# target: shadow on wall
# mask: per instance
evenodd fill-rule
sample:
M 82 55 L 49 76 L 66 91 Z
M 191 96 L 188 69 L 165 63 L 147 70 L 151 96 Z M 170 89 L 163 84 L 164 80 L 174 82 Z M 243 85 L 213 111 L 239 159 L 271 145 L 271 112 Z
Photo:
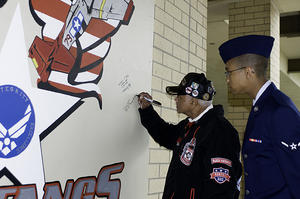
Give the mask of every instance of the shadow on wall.
M 0 8 L 4 6 L 4 4 L 8 1 L 6 0 L 0 0 Z
M 289 96 L 295 104 L 298 109 L 299 111 L 300 109 L 300 86 L 299 86 L 300 84 L 297 82 L 286 73 L 282 71 L 280 73 L 280 90 L 282 90 L 285 94 Z
M 225 71 L 223 62 L 222 62 L 221 58 L 217 57 L 213 58 L 215 59 L 210 58 L 207 62 L 208 67 L 207 68 L 207 78 L 212 81 L 214 86 L 216 90 L 216 94 L 214 98 L 214 105 L 219 104 L 223 105 L 225 115 L 227 115 L 228 111 L 229 104 L 228 97 L 228 88 L 227 86 L 225 77 L 224 72 Z

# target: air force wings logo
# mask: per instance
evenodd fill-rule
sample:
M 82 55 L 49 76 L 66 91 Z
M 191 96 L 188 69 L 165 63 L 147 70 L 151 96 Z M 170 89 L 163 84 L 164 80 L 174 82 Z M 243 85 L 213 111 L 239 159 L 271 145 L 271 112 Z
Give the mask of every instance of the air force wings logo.
M 0 95 L 1 101 L 0 108 L 1 112 L 7 114 L 0 114 L 0 158 L 9 158 L 17 156 L 25 150 L 29 144 L 31 140 L 34 133 L 35 125 L 35 117 L 33 108 L 29 98 L 21 89 L 15 86 L 11 85 L 0 86 Z
M 97 85 L 101 79 L 103 72 L 103 62 L 107 55 L 111 47 L 111 38 L 119 29 L 122 24 L 127 25 L 129 22 L 134 9 L 133 0 L 71 0 L 30 0 L 30 6 L 32 15 L 37 23 L 43 27 L 41 37 L 36 36 L 29 50 L 29 56 L 33 62 L 39 75 L 38 83 L 38 87 L 44 89 L 82 98 L 90 97 L 94 97 L 98 100 L 100 109 L 102 107 L 102 97 L 100 89 Z

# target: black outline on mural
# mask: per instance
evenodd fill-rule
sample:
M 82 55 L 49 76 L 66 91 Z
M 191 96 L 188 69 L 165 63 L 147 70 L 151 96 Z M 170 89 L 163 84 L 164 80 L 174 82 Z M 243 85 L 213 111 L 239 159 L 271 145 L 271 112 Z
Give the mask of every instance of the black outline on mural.
M 23 184 L 8 170 L 5 166 L 0 172 L 0 179 L 4 176 L 6 176 L 15 186 L 19 186 Z
M 0 0 L 0 8 L 2 8 L 7 2 L 7 0 Z
M 52 124 L 45 130 L 40 134 L 40 141 L 43 141 L 50 133 L 66 119 L 81 106 L 84 102 L 81 100 L 80 100 L 75 104 L 67 111 Z

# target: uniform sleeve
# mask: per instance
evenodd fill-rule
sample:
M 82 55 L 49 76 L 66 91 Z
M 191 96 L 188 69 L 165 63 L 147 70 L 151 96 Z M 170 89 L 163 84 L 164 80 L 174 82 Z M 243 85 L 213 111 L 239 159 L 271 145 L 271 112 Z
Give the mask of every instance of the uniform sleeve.
M 205 166 L 205 175 L 204 188 L 205 194 L 203 194 L 205 199 L 237 199 L 239 195 L 239 184 L 241 179 L 242 169 L 240 159 L 240 144 L 239 140 L 238 133 L 231 125 L 228 121 L 225 125 L 222 125 L 215 129 L 214 138 L 211 142 L 212 148 L 208 148 L 208 154 L 204 161 Z
M 164 121 L 157 113 L 153 108 L 152 106 L 147 107 L 149 108 L 143 109 L 139 109 L 140 116 L 142 125 L 146 128 L 148 132 L 154 140 L 162 146 L 167 147 L 165 148 L 173 150 L 175 146 L 181 130 L 183 130 L 184 124 L 185 122 L 183 121 L 176 125 L 171 124 Z
M 295 198 L 298 198 L 300 194 L 299 184 L 300 180 L 300 171 L 299 173 L 300 165 L 300 116 L 299 112 L 288 107 L 279 107 L 275 112 L 272 118 L 271 131 L 272 138 L 273 138 L 275 154 L 279 164 L 279 166 L 283 175 L 291 195 Z

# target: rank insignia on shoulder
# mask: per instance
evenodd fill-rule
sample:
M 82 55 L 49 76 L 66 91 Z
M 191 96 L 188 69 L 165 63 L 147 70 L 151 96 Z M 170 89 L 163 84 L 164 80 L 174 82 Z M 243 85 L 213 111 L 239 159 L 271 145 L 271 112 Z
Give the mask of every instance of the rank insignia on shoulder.
M 222 184 L 227 181 L 229 182 L 230 180 L 229 170 L 227 169 L 225 169 L 221 167 L 219 168 L 213 168 L 213 172 L 211 173 L 210 174 L 210 179 L 214 179 L 218 184 Z
M 293 142 L 292 144 L 288 144 L 282 141 L 281 144 L 288 148 L 289 148 L 293 151 L 298 149 L 299 147 L 300 149 L 300 141 L 298 144 Z
M 262 143 L 262 140 L 255 139 L 251 138 L 249 138 L 249 141 L 252 142 L 258 143 Z

